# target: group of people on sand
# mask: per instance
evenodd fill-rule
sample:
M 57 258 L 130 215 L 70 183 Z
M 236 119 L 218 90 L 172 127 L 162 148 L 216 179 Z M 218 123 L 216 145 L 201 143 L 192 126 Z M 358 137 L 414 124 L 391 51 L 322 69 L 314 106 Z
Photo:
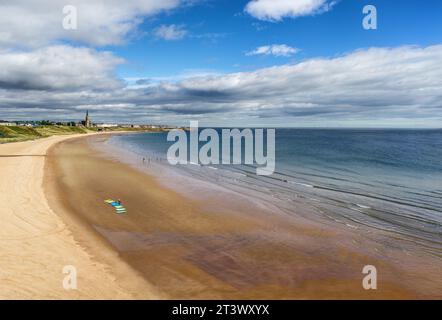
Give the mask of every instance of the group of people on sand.
M 147 161 L 147 164 L 150 164 L 152 160 L 153 162 L 154 160 L 158 162 L 158 161 L 161 162 L 164 160 L 161 158 L 156 157 L 155 159 L 148 157 L 149 158 L 143 157 L 142 160 L 143 164 L 146 164 Z

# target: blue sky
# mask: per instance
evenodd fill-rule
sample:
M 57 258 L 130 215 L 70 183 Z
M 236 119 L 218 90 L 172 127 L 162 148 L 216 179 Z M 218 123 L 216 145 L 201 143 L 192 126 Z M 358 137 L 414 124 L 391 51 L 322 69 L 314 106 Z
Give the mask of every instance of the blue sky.
M 181 8 L 169 13 L 162 14 L 154 19 L 145 21 L 139 30 L 146 35 L 122 47 L 109 47 L 113 52 L 129 61 L 118 69 L 118 74 L 122 77 L 172 77 L 178 74 L 213 72 L 224 73 L 254 70 L 259 68 L 296 62 L 305 59 L 321 56 L 332 56 L 367 47 L 393 47 L 403 45 L 417 45 L 426 46 L 442 42 L 442 1 L 427 0 L 424 7 L 421 1 L 410 0 L 396 1 L 376 1 L 342 0 L 329 11 L 320 15 L 287 19 L 280 22 L 260 21 L 244 12 L 247 0 L 232 1 L 224 0 L 207 0 L 197 5 Z M 280 43 L 299 48 L 300 52 L 292 57 L 246 56 L 245 53 L 263 45 Z M 152 30 L 159 26 L 176 24 L 190 33 L 181 40 L 166 41 L 152 37 Z M 363 30 L 361 23 L 363 17 L 362 8 L 367 4 L 374 4 L 378 10 L 378 30 Z
M 3 0 L 0 5 L 3 15 L 0 24 L 0 119 L 15 120 L 35 119 L 80 120 L 88 109 L 95 121 L 186 125 L 191 120 L 199 120 L 202 125 L 214 126 L 327 127 L 442 127 L 442 1 L 436 0 L 197 0 L 71 0 L 65 4 L 59 0 Z M 364 5 L 374 5 L 377 10 L 378 29 L 366 31 L 362 26 Z

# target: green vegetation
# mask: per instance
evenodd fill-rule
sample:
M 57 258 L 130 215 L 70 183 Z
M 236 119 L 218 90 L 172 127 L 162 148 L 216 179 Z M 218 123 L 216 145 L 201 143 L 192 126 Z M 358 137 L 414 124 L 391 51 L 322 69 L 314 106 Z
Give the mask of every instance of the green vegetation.
M 84 127 L 59 126 L 53 125 L 40 126 L 36 127 L 16 126 L 0 126 L 0 143 L 15 142 L 20 141 L 33 140 L 54 135 L 60 135 L 79 134 L 93 132 L 96 130 L 90 130 Z
M 0 123 L 0 144 L 4 143 L 31 140 L 57 135 L 61 135 L 82 134 L 96 132 L 141 132 L 139 131 L 148 132 L 160 132 L 167 131 L 172 128 L 163 128 L 133 127 L 121 126 L 108 128 L 102 129 L 104 128 L 93 127 L 87 128 L 83 126 L 51 125 L 39 125 L 35 127 L 19 126 L 2 126 Z

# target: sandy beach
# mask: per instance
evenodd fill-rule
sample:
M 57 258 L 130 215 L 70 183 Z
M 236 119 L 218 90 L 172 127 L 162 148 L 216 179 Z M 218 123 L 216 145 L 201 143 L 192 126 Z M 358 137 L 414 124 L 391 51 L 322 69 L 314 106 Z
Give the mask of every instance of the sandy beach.
M 90 142 L 99 143 L 106 141 L 106 136 L 96 135 L 92 137 L 53 137 L 39 140 L 0 146 L 0 190 L 2 227 L 0 231 L 0 298 L 15 299 L 218 299 L 344 299 L 407 299 L 440 297 L 440 281 L 430 277 L 438 273 L 437 267 L 413 257 L 405 257 L 399 253 L 367 242 L 359 235 L 298 218 L 269 213 L 268 209 L 233 197 L 220 196 L 208 199 L 191 199 L 166 187 L 152 176 L 113 159 L 93 148 Z M 376 265 L 380 272 L 378 278 L 379 290 L 369 291 L 362 289 L 362 267 L 368 264 Z M 65 291 L 62 285 L 64 275 L 61 270 L 67 265 L 75 266 L 78 272 L 78 290 Z M 128 212 L 124 215 L 117 215 L 111 207 L 103 202 L 107 198 L 121 199 Z
M 75 221 L 78 226 L 73 232 L 76 241 L 94 256 L 100 255 L 93 241 L 84 237 L 85 230 L 106 245 L 166 297 L 176 299 L 216 299 L 253 298 L 264 299 L 347 298 L 370 299 L 390 298 L 394 299 L 434 297 L 440 294 L 440 285 L 425 274 L 437 274 L 437 267 L 412 256 L 408 257 L 401 253 L 367 241 L 359 233 L 329 227 L 299 217 L 295 218 L 278 214 L 251 201 L 244 201 L 232 195 L 220 193 L 217 197 L 190 198 L 168 188 L 156 178 L 111 158 L 97 150 L 94 145 L 105 142 L 106 137 L 92 137 L 94 143 L 85 139 L 73 139 L 57 145 L 49 153 L 45 188 L 51 207 L 63 214 L 64 221 Z M 376 292 L 362 290 L 362 267 L 372 263 L 382 270 L 379 276 L 380 286 Z M 129 212 L 125 215 L 118 215 L 103 201 L 108 198 L 121 199 Z
M 62 137 L 53 137 L 32 141 L 0 145 L 0 200 L 2 204 L 0 211 L 1 226 L 0 231 L 0 299 L 128 299 L 138 297 L 139 291 L 143 290 L 143 297 L 152 298 L 157 297 L 153 290 L 115 255 L 98 241 L 94 243 L 94 248 L 107 256 L 107 264 L 88 253 L 74 238 L 71 231 L 74 225 L 68 226 L 60 217 L 58 212 L 54 212 L 49 206 L 43 191 L 44 168 L 48 149 L 58 142 L 73 138 L 64 136 Z M 78 274 L 78 289 L 66 291 L 63 287 L 63 268 L 70 265 L 76 266 Z
M 0 301 L 18 310 L 17 302 L 31 300 L 33 314 L 37 300 L 52 308 L 59 301 L 110 301 L 112 315 L 128 313 L 118 302 L 137 304 L 148 317 L 159 311 L 166 319 L 204 319 L 234 316 L 280 318 L 285 314 L 297 316 L 299 301 L 308 300 L 307 312 L 321 310 L 331 317 L 333 300 L 401 300 L 410 311 L 414 301 L 442 300 L 442 0 L 422 1 L 258 0 L 229 1 L 213 0 L 71 0 L 0 0 L 0 241 Z M 327 306 L 316 308 L 310 303 L 327 299 Z M 337 313 L 351 313 L 339 303 Z

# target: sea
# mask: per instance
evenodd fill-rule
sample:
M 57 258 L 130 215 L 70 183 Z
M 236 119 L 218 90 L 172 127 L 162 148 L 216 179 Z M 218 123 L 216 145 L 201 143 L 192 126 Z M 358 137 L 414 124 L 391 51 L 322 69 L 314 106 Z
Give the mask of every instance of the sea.
M 398 129 L 276 129 L 275 172 L 268 176 L 256 175 L 256 166 L 247 164 L 233 165 L 200 165 L 194 164 L 171 166 L 167 160 L 167 151 L 174 142 L 167 142 L 167 132 L 127 134 L 112 136 L 107 143 L 131 153 L 145 164 L 155 164 L 189 177 L 242 193 L 259 201 L 268 201 L 288 214 L 302 214 L 296 208 L 301 204 L 310 208 L 309 214 L 325 221 L 331 221 L 356 229 L 377 230 L 417 246 L 429 254 L 442 258 L 442 130 Z

